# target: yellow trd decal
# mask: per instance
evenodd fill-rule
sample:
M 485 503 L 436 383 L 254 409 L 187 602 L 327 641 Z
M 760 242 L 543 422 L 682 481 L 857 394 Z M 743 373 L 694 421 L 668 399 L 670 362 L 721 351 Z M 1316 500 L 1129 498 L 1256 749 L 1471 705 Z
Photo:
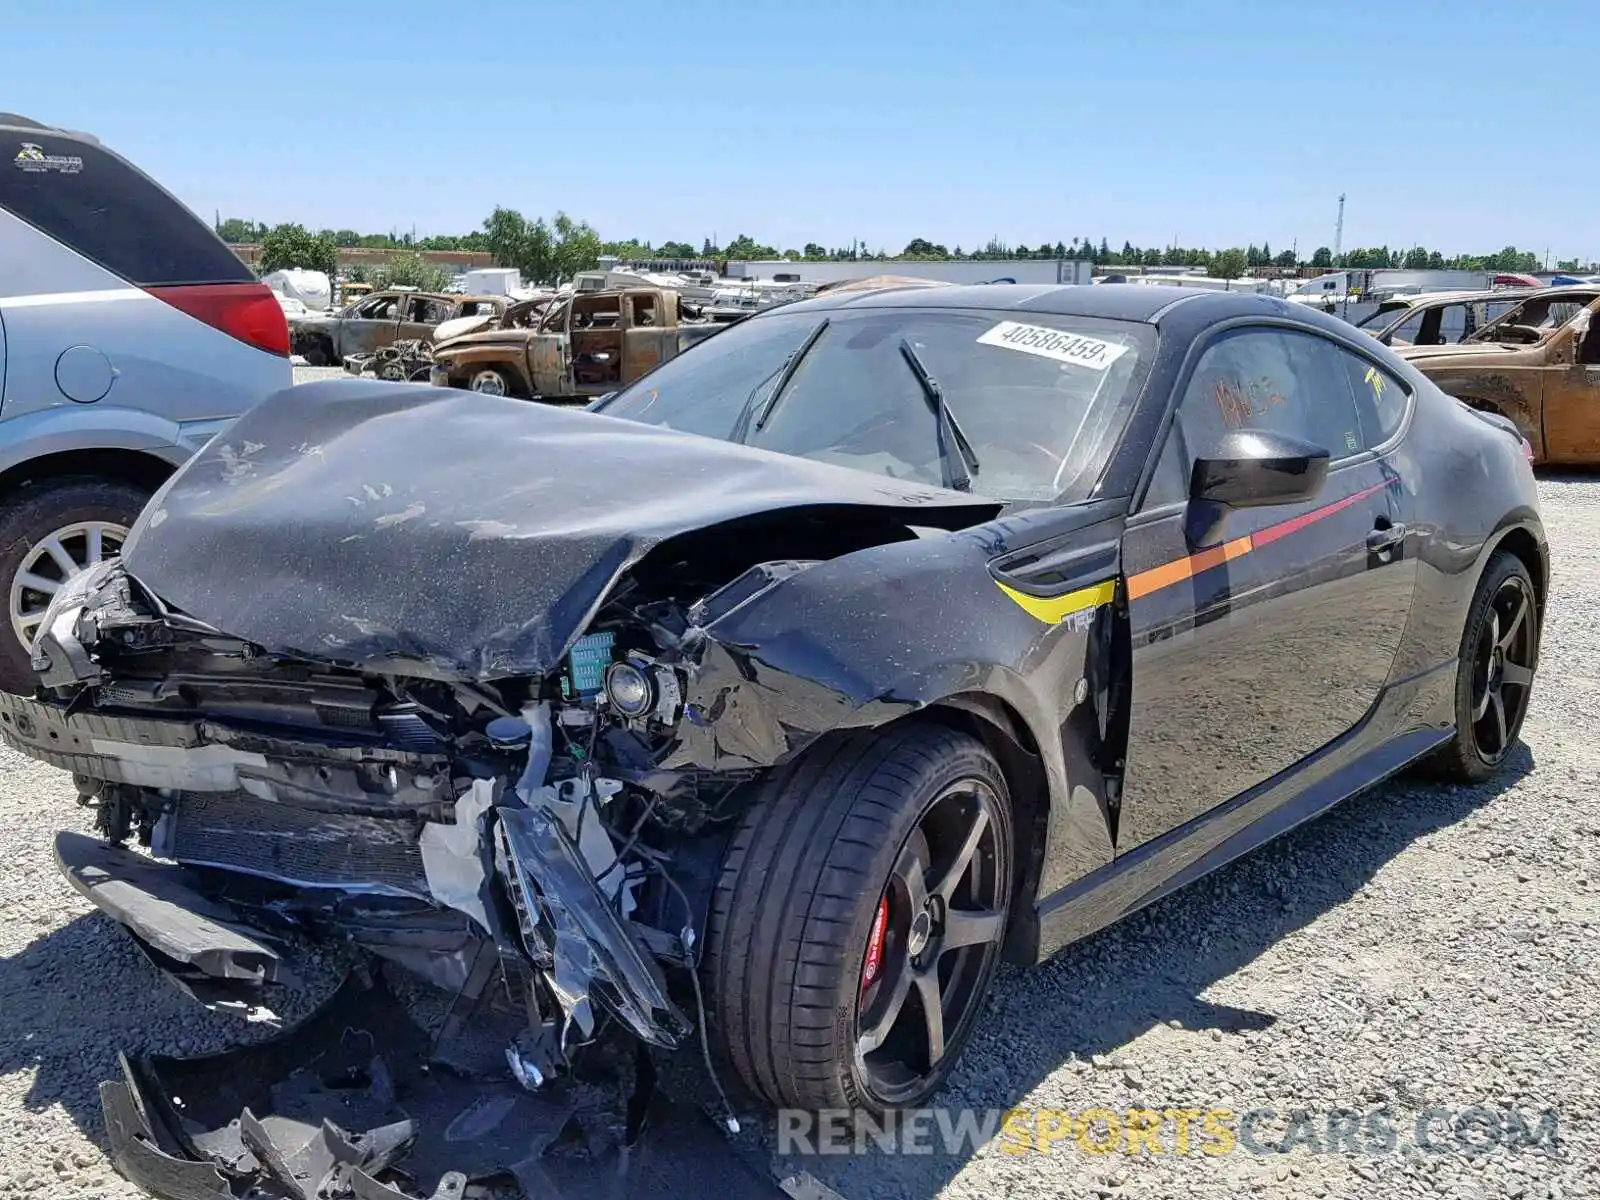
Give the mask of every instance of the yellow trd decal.
M 1042 598 L 1029 595 L 996 581 L 1001 590 L 1028 613 L 1045 624 L 1059 624 L 1074 614 L 1112 602 L 1115 595 L 1116 579 L 1109 579 L 1099 583 L 1072 591 L 1056 597 Z

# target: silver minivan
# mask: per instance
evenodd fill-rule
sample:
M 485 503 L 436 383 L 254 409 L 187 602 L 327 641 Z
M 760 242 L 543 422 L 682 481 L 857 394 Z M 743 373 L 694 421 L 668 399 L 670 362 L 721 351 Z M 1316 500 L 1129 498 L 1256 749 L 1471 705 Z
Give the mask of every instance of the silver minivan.
M 51 596 L 76 571 L 117 551 L 139 511 L 165 478 L 227 423 L 267 395 L 292 385 L 287 319 L 273 294 L 207 225 L 158 184 L 92 136 L 0 112 L 0 596 L 7 602 L 7 619 L 0 623 L 0 689 L 23 693 L 33 688 L 28 649 Z

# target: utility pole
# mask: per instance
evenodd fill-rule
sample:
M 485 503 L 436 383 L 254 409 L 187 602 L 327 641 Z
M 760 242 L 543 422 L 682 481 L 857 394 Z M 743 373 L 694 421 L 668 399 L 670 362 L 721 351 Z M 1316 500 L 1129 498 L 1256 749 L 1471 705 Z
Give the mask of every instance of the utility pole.
M 1341 193 L 1338 198 L 1338 210 L 1333 251 L 1334 264 L 1342 267 L 1342 241 L 1344 217 L 1344 210 L 1346 198 L 1345 194 Z

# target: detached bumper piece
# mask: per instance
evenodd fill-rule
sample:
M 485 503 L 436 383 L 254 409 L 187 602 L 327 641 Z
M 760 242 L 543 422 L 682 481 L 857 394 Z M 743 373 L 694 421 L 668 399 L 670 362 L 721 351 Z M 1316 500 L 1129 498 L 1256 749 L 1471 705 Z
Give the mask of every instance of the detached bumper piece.
M 62 875 L 81 895 L 128 930 L 136 944 L 179 988 L 212 1010 L 254 1009 L 263 983 L 290 983 L 291 977 L 276 949 L 242 924 L 231 908 L 207 898 L 192 887 L 190 873 L 182 867 L 157 863 L 140 855 L 81 834 L 63 831 L 55 839 L 55 856 Z
M 617 1198 L 686 1194 L 768 1198 L 784 1196 L 772 1180 L 743 1159 L 698 1112 L 648 1088 L 625 1106 L 616 1104 L 618 1087 L 576 1083 L 549 1094 L 531 1095 L 506 1074 L 499 1079 L 448 1069 L 430 1058 L 430 1040 L 380 978 L 371 983 L 354 976 L 302 1023 L 267 1041 L 200 1058 L 121 1058 L 122 1078 L 100 1085 L 111 1158 L 120 1174 L 161 1200 L 235 1200 L 248 1194 L 304 1200 L 561 1200 L 604 1195 Z

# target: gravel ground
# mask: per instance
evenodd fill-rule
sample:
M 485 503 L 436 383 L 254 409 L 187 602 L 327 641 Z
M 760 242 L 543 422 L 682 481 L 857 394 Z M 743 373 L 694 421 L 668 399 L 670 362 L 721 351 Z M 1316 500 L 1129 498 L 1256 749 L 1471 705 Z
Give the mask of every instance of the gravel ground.
M 951 1106 L 1064 1110 L 1273 1110 L 1255 1128 L 1255 1144 L 1269 1148 L 1293 1130 L 1292 1153 L 1255 1152 L 1245 1140 L 1225 1154 L 1194 1119 L 1187 1153 L 1177 1153 L 1174 1117 L 1157 1132 L 1162 1152 L 1092 1154 L 1051 1114 L 1059 1138 L 1043 1153 L 1001 1136 L 976 1153 L 790 1157 L 779 1165 L 807 1173 L 844 1196 L 1331 1197 L 1575 1197 L 1600 1195 L 1600 974 L 1593 951 L 1600 904 L 1600 613 L 1600 477 L 1546 479 L 1541 490 L 1557 566 L 1540 678 L 1521 753 L 1499 781 L 1477 788 L 1442 788 L 1404 779 L 1371 793 L 1033 971 L 1004 976 L 984 1026 L 942 1101 Z M 120 932 L 59 880 L 49 849 L 54 829 L 88 827 L 66 775 L 0 749 L 0 819 L 10 851 L 0 886 L 0 1194 L 52 1199 L 137 1196 L 104 1159 L 96 1083 L 115 1074 L 115 1050 L 194 1053 L 223 1048 L 252 1027 L 204 1013 L 160 978 Z M 1435 1149 L 1418 1146 L 1416 1118 L 1435 1106 L 1450 1115 L 1520 1113 L 1537 1136 L 1539 1114 L 1555 1112 L 1556 1141 L 1516 1147 L 1474 1128 L 1472 1150 L 1441 1121 Z M 283 1011 L 302 1012 L 332 981 L 329 963 Z M 1354 1111 L 1356 1130 L 1342 1146 L 1330 1143 L 1329 1115 Z M 1396 1142 L 1385 1149 L 1373 1110 L 1386 1106 Z M 341 374 L 338 370 L 296 368 L 298 379 Z M 771 1146 L 771 1126 L 745 1138 Z M 1098 1124 L 1084 1140 L 1106 1144 Z

